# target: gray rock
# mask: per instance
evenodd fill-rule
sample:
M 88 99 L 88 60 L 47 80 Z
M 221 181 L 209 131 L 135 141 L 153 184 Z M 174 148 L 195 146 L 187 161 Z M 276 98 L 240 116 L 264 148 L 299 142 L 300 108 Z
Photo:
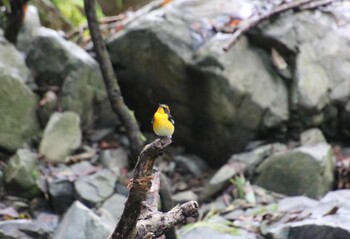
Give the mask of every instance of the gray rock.
M 296 58 L 295 80 L 293 79 L 292 95 L 291 107 L 299 113 L 299 117 L 300 123 L 308 128 L 314 126 L 318 126 L 331 117 L 328 112 L 324 111 L 325 107 L 330 106 L 336 106 L 342 112 L 349 98 L 350 93 L 349 89 L 350 81 L 348 77 L 350 73 L 346 57 L 350 54 L 349 35 L 348 33 L 350 28 L 347 23 L 342 27 L 335 27 L 336 23 L 333 18 L 326 13 L 318 11 L 302 11 L 295 14 L 291 14 L 260 24 L 254 38 L 263 38 L 264 40 L 258 42 L 266 42 L 271 48 L 271 39 L 281 45 L 281 51 L 285 51 L 286 55 L 294 54 Z M 337 6 L 331 6 L 328 10 L 344 20 L 346 16 L 338 16 L 336 12 L 348 11 L 344 9 L 349 9 L 345 2 Z M 349 120 L 342 121 L 342 129 L 349 126 Z M 334 123 L 334 121 L 339 121 L 339 117 L 335 117 L 330 123 Z
M 0 33 L 0 133 L 0 147 L 10 151 L 14 151 L 19 148 L 24 144 L 29 142 L 32 138 L 38 136 L 40 130 L 36 114 L 37 102 L 37 98 L 26 84 L 30 82 L 32 78 L 29 70 L 26 66 L 22 57 L 15 47 L 5 40 Z
M 303 146 L 310 145 L 314 145 L 320 143 L 327 143 L 327 142 L 321 130 L 317 128 L 311 128 L 313 129 L 309 129 L 301 133 L 300 138 L 301 143 Z
M 25 16 L 22 22 L 21 28 L 18 34 L 16 44 L 17 47 L 20 51 L 27 52 L 33 40 L 36 35 L 38 29 L 40 28 L 41 24 L 39 16 L 38 10 L 35 6 L 31 5 L 28 5 L 26 11 Z
M 288 213 L 292 214 L 287 213 L 284 219 L 283 218 L 267 227 L 266 236 L 273 239 L 283 239 L 294 238 L 298 239 L 309 238 L 314 238 L 327 239 L 340 238 L 345 239 L 350 238 L 350 228 L 348 223 L 345 222 L 349 219 L 350 212 L 348 208 L 343 208 L 336 201 L 323 203 L 322 202 L 311 207 L 305 207 L 304 209 L 300 209 L 298 214 L 298 208 L 295 208 Z M 298 218 L 296 220 L 288 220 L 287 217 Z
M 124 148 L 120 147 L 121 148 L 114 149 L 110 149 L 102 150 L 100 154 L 100 159 L 102 164 L 107 168 L 113 171 L 114 173 L 118 175 L 120 174 L 120 170 L 127 168 L 128 168 L 129 164 L 128 159 L 128 153 Z
M 327 144 L 324 143 L 311 146 L 306 146 L 297 148 L 293 151 L 281 154 L 275 154 L 266 159 L 257 169 L 258 174 L 259 174 L 255 182 L 258 185 L 272 191 L 285 194 L 290 196 L 301 195 L 305 195 L 314 198 L 319 198 L 332 189 L 334 177 L 333 175 L 334 165 L 334 161 L 331 147 Z
M 60 88 L 60 104 L 64 110 L 76 112 L 82 120 L 83 127 L 86 128 L 93 125 L 95 121 L 101 127 L 104 125 L 114 125 L 116 121 L 116 117 L 110 106 L 98 64 L 88 53 L 74 43 L 67 41 L 60 36 L 58 32 L 44 28 L 40 28 L 37 32 L 36 36 L 27 55 L 26 61 L 28 65 L 32 70 L 35 76 L 36 81 L 39 86 L 44 85 L 52 85 Z
M 226 182 L 234 176 L 238 174 L 239 172 L 237 169 L 237 163 L 232 162 L 226 164 L 219 169 L 211 179 L 210 178 L 209 184 L 218 184 L 224 182 Z
M 126 197 L 122 195 L 118 194 L 114 194 L 104 202 L 97 212 L 98 213 L 102 215 L 101 217 L 105 222 L 107 224 L 111 226 L 112 227 L 114 227 L 119 220 L 123 212 L 126 199 Z M 102 212 L 105 211 L 104 213 Z
M 300 211 L 305 209 L 306 208 L 315 207 L 318 203 L 318 201 L 309 198 L 304 196 L 296 196 L 292 197 L 287 197 L 279 201 L 278 205 L 278 209 L 281 211 L 287 211 L 298 210 Z
M 77 163 L 73 164 L 70 168 L 74 173 L 78 177 L 85 176 L 96 172 L 97 171 L 97 167 L 92 165 L 90 162 L 86 161 L 84 161 Z
M 49 234 L 53 234 L 59 224 L 60 216 L 55 214 L 50 213 L 40 212 L 35 218 L 35 222 L 41 226 L 47 231 L 51 233 Z
M 181 203 L 189 201 L 196 201 L 198 200 L 198 196 L 192 191 L 191 190 L 187 190 L 187 191 L 180 192 L 173 195 L 172 198 L 175 203 Z
M 178 155 L 176 156 L 175 156 L 174 160 L 177 168 L 179 165 L 190 173 L 196 176 L 201 176 L 208 170 L 208 166 L 204 160 L 199 157 L 195 155 Z
M 69 112 L 59 113 L 57 112 L 52 115 L 48 123 L 45 128 L 44 132 L 43 137 L 40 144 L 39 151 L 45 158 L 48 162 L 64 162 L 69 154 L 80 146 L 82 138 L 82 133 L 80 127 L 80 120 L 79 115 L 73 112 Z
M 7 75 L 11 79 L 13 78 L 23 83 L 29 83 L 33 81 L 33 77 L 24 60 L 21 54 L 15 47 L 5 39 L 3 35 L 0 30 L 0 69 L 1 75 L 0 79 Z M 10 105 L 15 106 L 15 103 Z M 9 87 L 15 87 L 13 86 L 6 86 Z
M 228 162 L 228 163 L 222 166 L 213 176 L 207 184 L 205 184 L 203 189 L 199 196 L 199 202 L 206 201 L 213 196 L 225 188 L 230 184 L 229 179 L 230 179 L 239 172 L 239 170 L 243 171 L 245 164 L 244 164 L 240 162 Z
M 319 56 L 316 52 L 312 44 L 308 43 L 305 43 L 299 46 L 300 52 L 297 57 L 297 65 L 295 87 L 295 93 L 297 96 L 297 103 L 300 107 L 302 109 L 309 111 L 313 111 L 320 112 L 325 106 L 328 102 L 328 98 L 329 80 L 327 76 L 327 72 L 325 70 L 318 62 Z
M 178 239 L 210 239 L 214 238 L 231 239 L 245 239 L 250 238 L 255 239 L 259 238 L 255 234 L 244 230 L 232 227 L 227 226 L 227 221 L 222 218 L 215 217 L 207 221 L 202 221 L 188 225 L 187 225 L 178 231 Z
M 0 238 L 5 239 L 45 239 L 49 238 L 49 232 L 44 229 L 46 228 L 44 228 L 34 221 L 33 220 L 25 219 L 18 219 L 20 220 L 15 220 L 1 221 L 0 224 Z
M 59 213 L 64 213 L 71 205 L 74 201 L 75 200 L 74 195 L 74 189 L 73 182 L 67 179 L 60 179 L 50 178 L 48 181 L 48 191 L 50 199 L 50 202 L 54 210 Z
M 36 181 L 38 180 L 39 172 L 37 162 L 37 155 L 33 153 L 26 149 L 19 149 L 15 155 L 11 157 L 6 168 L 4 172 L 4 176 L 6 187 L 9 190 L 21 196 L 29 198 L 33 197 L 39 194 L 40 192 L 39 188 Z
M 266 158 L 274 153 L 283 152 L 287 150 L 287 146 L 283 144 L 278 143 L 274 143 L 274 144 L 263 145 L 256 148 L 249 152 L 246 152 L 232 155 L 230 159 L 229 158 L 229 162 L 241 162 L 245 164 L 246 164 L 247 170 L 249 174 L 249 175 L 253 175 L 253 173 L 257 166 Z
M 244 3 L 237 1 L 233 5 L 231 1 L 220 2 L 209 0 L 188 4 L 185 0 L 147 14 L 130 24 L 125 30 L 114 35 L 108 41 L 108 47 L 113 64 L 119 69 L 120 83 L 125 97 L 135 111 L 138 119 L 145 125 L 149 125 L 149 112 L 153 112 L 158 102 L 164 102 L 169 104 L 175 119 L 181 119 L 177 124 L 174 136 L 177 142 L 187 145 L 193 149 L 210 164 L 218 167 L 224 163 L 228 154 L 242 149 L 254 136 L 259 129 L 280 128 L 289 118 L 287 89 L 281 78 L 272 69 L 268 62 L 266 54 L 249 43 L 244 36 L 231 51 L 222 55 L 222 47 L 228 38 L 228 34 L 215 34 L 209 22 L 212 17 L 227 13 L 227 9 L 219 4 L 225 4 L 234 10 L 229 14 L 236 15 L 242 9 L 238 6 Z M 192 27 L 194 22 L 198 22 L 199 27 Z M 150 102 L 145 106 L 144 101 Z M 258 75 L 260 80 L 255 80 Z
M 102 222 L 102 220 L 88 208 L 78 201 L 76 201 L 69 209 L 65 214 L 63 218 L 53 236 L 53 239 L 66 239 L 70 238 L 79 239 L 103 239 L 107 238 L 112 231 L 112 228 Z
M 113 194 L 115 185 L 117 179 L 117 175 L 106 169 L 104 169 L 96 173 L 86 177 L 81 177 L 74 182 L 75 189 L 80 199 L 88 203 L 92 204 L 104 201 L 106 199 Z

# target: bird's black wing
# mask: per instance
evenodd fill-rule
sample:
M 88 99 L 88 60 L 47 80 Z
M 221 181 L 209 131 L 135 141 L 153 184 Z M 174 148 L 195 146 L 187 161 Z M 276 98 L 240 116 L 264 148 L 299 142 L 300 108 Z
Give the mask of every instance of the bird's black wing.
M 168 118 L 170 122 L 171 122 L 174 126 L 175 122 L 173 118 L 170 114 L 168 114 Z

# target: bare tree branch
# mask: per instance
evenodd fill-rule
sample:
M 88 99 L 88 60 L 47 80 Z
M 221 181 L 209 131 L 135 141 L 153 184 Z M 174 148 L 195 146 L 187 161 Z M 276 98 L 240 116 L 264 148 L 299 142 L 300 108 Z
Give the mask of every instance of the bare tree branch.
M 25 15 L 25 11 L 26 5 L 29 0 L 10 0 L 10 4 L 11 10 L 7 17 L 7 24 L 4 35 L 7 40 L 14 44 L 16 44 L 17 36 L 19 32 Z
M 189 202 L 179 206 L 177 206 L 168 212 L 162 213 L 157 210 L 158 195 L 160 184 L 160 172 L 153 172 L 153 166 L 156 159 L 171 142 L 171 138 L 163 137 L 164 138 L 157 139 L 150 144 L 145 146 L 140 155 L 137 163 L 135 167 L 133 180 L 130 184 L 130 192 L 122 215 L 114 231 L 110 236 L 109 239 L 135 239 L 151 238 L 154 236 L 159 236 L 169 229 L 183 221 L 187 217 L 193 217 L 198 216 L 198 202 Z
M 298 9 L 302 10 L 306 9 L 310 9 L 318 7 L 329 4 L 333 2 L 340 1 L 338 0 L 295 0 L 293 1 L 289 1 L 282 4 L 276 7 L 271 11 L 266 13 L 253 15 L 253 16 L 241 22 L 233 29 L 233 33 L 229 41 L 223 49 L 225 51 L 230 50 L 238 40 L 241 35 L 242 35 L 263 21 L 271 17 L 288 10 L 294 9 Z
M 140 130 L 136 120 L 132 112 L 128 108 L 125 104 L 122 96 L 121 91 L 108 54 L 106 47 L 99 30 L 99 24 L 96 17 L 95 0 L 84 0 L 85 11 L 92 40 L 94 44 L 94 50 L 101 69 L 106 88 L 113 111 L 117 114 L 123 124 L 126 128 L 126 132 L 129 140 L 132 153 L 134 157 L 132 158 L 136 159 L 142 148 L 144 144 L 144 138 Z

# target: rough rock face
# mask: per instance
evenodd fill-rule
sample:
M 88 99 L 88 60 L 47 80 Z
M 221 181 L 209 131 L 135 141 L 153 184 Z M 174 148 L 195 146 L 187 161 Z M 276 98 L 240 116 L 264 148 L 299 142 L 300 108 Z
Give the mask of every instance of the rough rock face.
M 31 139 L 39 134 L 40 130 L 36 115 L 37 97 L 32 92 L 26 84 L 32 80 L 29 69 L 26 66 L 22 57 L 15 47 L 5 40 L 0 30 L 0 133 L 0 147 L 13 152 Z
M 292 85 L 291 89 L 292 103 L 291 108 L 297 112 L 297 116 L 295 120 L 299 120 L 302 127 L 322 126 L 327 134 L 333 136 L 338 132 L 336 127 L 340 124 L 342 133 L 348 134 L 349 123 L 347 106 L 349 101 L 350 70 L 348 58 L 350 51 L 350 36 L 348 33 L 350 29 L 350 24 L 338 24 L 330 14 L 322 13 L 318 11 L 302 11 L 304 12 L 286 15 L 261 24 L 254 34 L 254 38 L 256 38 L 262 45 L 271 47 L 271 42 L 274 42 L 274 47 L 285 56 L 289 64 L 288 69 L 294 73 L 294 78 L 290 78 Z M 327 8 L 338 19 L 342 19 L 345 17 L 337 14 L 348 11 L 349 7 L 348 3 L 344 3 L 337 6 Z
M 88 53 L 78 46 L 71 42 L 65 40 L 60 36 L 58 32 L 45 28 L 40 28 L 37 32 L 27 56 L 26 61 L 33 73 L 37 84 L 44 87 L 51 86 L 59 87 L 61 91 L 58 105 L 67 111 L 73 111 L 79 114 L 82 120 L 82 124 L 84 128 L 92 126 L 95 121 L 99 126 L 108 125 L 113 125 L 115 122 L 115 115 L 110 108 L 102 78 L 98 65 L 92 57 Z
M 289 118 L 287 89 L 282 79 L 272 69 L 265 52 L 253 46 L 243 37 L 233 50 L 226 54 L 222 52 L 222 43 L 227 39 L 227 35 L 221 34 L 214 35 L 209 21 L 221 15 L 228 16 L 228 12 L 240 14 L 238 10 L 243 5 L 238 1 L 232 1 L 233 9 L 223 9 L 218 1 L 207 0 L 189 4 L 184 1 L 175 2 L 159 10 L 150 13 L 137 20 L 127 27 L 125 31 L 117 34 L 108 40 L 108 48 L 113 62 L 120 77 L 123 92 L 127 100 L 132 106 L 145 129 L 150 129 L 149 122 L 153 112 L 159 102 L 169 104 L 176 122 L 175 140 L 184 143 L 207 159 L 216 158 L 215 162 L 208 160 L 212 165 L 223 163 L 230 152 L 240 150 L 252 138 L 259 129 L 274 128 L 280 128 Z

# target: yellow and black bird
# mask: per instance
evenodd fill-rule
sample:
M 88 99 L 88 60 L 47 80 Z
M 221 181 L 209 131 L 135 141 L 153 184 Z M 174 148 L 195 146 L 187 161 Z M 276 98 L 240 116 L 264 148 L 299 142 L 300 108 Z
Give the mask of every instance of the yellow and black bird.
M 174 132 L 175 128 L 174 126 L 175 122 L 172 116 L 171 117 L 169 106 L 165 104 L 159 104 L 158 108 L 154 115 L 151 123 L 153 124 L 153 129 L 156 135 L 164 137 L 168 137 L 171 138 Z

